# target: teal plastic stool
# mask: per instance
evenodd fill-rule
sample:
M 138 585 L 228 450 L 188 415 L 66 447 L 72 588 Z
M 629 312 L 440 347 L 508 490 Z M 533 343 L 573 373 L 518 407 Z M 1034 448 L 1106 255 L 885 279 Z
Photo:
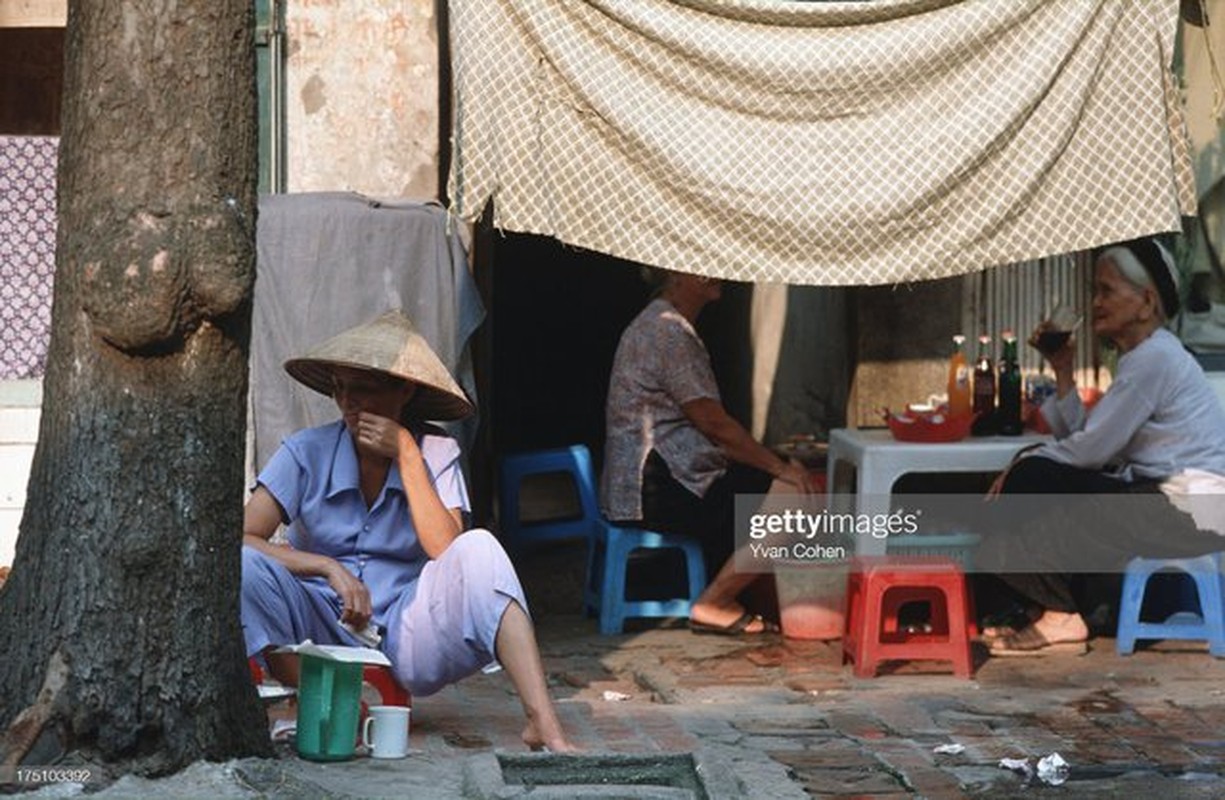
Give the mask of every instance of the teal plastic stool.
M 1137 639 L 1207 640 L 1210 654 L 1225 658 L 1225 599 L 1221 574 L 1223 553 L 1213 553 L 1193 558 L 1170 559 L 1134 558 L 1126 566 L 1121 599 L 1116 644 L 1116 650 L 1121 655 L 1133 654 Z M 1185 574 L 1194 587 L 1198 596 L 1199 613 L 1184 607 L 1161 622 L 1141 622 L 1146 590 L 1150 578 L 1156 573 L 1175 570 Z
M 596 493 L 594 473 L 590 452 L 585 445 L 577 444 L 566 447 L 506 455 L 501 459 L 499 489 L 499 523 L 504 545 L 511 550 L 518 551 L 539 544 L 577 538 L 590 540 L 600 523 L 600 513 Z M 577 493 L 580 509 L 580 516 L 538 521 L 521 521 L 521 490 L 526 477 L 560 473 L 570 476 Z
M 697 539 L 681 535 L 660 533 L 637 528 L 617 526 L 602 520 L 589 552 L 584 605 L 585 614 L 598 615 L 600 634 L 609 635 L 620 633 L 627 618 L 640 617 L 688 617 L 693 602 L 706 586 L 706 571 L 701 546 Z M 661 550 L 670 548 L 682 551 L 686 564 L 687 594 L 669 599 L 641 600 L 626 600 L 627 567 L 632 551 L 639 549 Z

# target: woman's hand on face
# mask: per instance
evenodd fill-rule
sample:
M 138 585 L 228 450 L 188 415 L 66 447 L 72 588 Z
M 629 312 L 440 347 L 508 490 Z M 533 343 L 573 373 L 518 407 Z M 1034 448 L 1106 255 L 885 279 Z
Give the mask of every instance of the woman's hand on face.
M 326 577 L 329 584 L 341 599 L 343 605 L 340 619 L 359 630 L 365 627 L 372 615 L 372 606 L 369 591 L 365 584 L 338 562 L 334 562 Z
M 407 432 L 397 421 L 368 412 L 363 411 L 359 415 L 355 441 L 356 447 L 360 453 L 394 459 L 399 455 L 401 446 L 415 446 L 411 435 L 403 435 Z

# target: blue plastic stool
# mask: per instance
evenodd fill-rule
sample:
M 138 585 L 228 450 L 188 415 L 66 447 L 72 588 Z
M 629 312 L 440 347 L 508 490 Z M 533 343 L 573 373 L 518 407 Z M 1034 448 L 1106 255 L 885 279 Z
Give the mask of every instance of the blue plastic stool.
M 600 633 L 606 635 L 621 633 L 626 618 L 639 617 L 688 617 L 693 602 L 705 588 L 706 572 L 701 546 L 697 539 L 681 535 L 660 533 L 636 528 L 613 525 L 602 520 L 589 552 L 586 585 L 584 596 L 584 613 L 598 615 Z M 686 560 L 687 596 L 658 600 L 626 600 L 627 565 L 632 551 L 642 549 L 661 549 L 674 548 L 682 551 Z
M 1225 614 L 1221 573 L 1223 553 L 1213 553 L 1194 558 L 1167 559 L 1133 558 L 1126 567 L 1119 613 L 1116 649 L 1120 655 L 1132 654 L 1139 639 L 1207 640 L 1211 655 L 1225 658 Z M 1201 614 L 1186 610 L 1172 614 L 1163 622 L 1143 622 L 1140 618 L 1149 577 L 1163 570 L 1179 570 L 1195 583 Z
M 511 550 L 521 550 L 531 545 L 575 538 L 591 540 L 600 524 L 600 513 L 597 499 L 591 455 L 586 446 L 580 444 L 560 448 L 507 455 L 501 460 L 499 494 L 499 522 L 505 545 Z M 562 472 L 570 476 L 577 492 L 582 516 L 529 522 L 521 522 L 521 489 L 525 477 L 542 475 Z

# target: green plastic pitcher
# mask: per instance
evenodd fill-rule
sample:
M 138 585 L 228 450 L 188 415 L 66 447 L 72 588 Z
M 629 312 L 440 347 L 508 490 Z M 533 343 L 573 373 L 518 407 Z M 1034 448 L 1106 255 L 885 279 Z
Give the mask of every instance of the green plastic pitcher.
M 297 752 L 305 759 L 317 761 L 338 761 L 352 759 L 354 755 L 360 706 L 363 664 L 338 661 L 302 654 L 300 661 L 296 738 Z

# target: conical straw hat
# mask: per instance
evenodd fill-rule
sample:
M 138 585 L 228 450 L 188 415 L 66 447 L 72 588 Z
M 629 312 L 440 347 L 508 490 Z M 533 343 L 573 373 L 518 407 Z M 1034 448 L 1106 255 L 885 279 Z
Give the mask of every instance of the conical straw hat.
M 308 387 L 329 397 L 333 396 L 333 372 L 336 367 L 345 367 L 393 376 L 416 383 L 418 389 L 404 410 L 403 421 L 438 421 L 460 419 L 474 412 L 474 407 L 442 362 L 408 319 L 400 311 L 389 311 L 369 322 L 343 332 L 319 345 L 305 356 L 288 360 L 283 366 L 292 377 Z

